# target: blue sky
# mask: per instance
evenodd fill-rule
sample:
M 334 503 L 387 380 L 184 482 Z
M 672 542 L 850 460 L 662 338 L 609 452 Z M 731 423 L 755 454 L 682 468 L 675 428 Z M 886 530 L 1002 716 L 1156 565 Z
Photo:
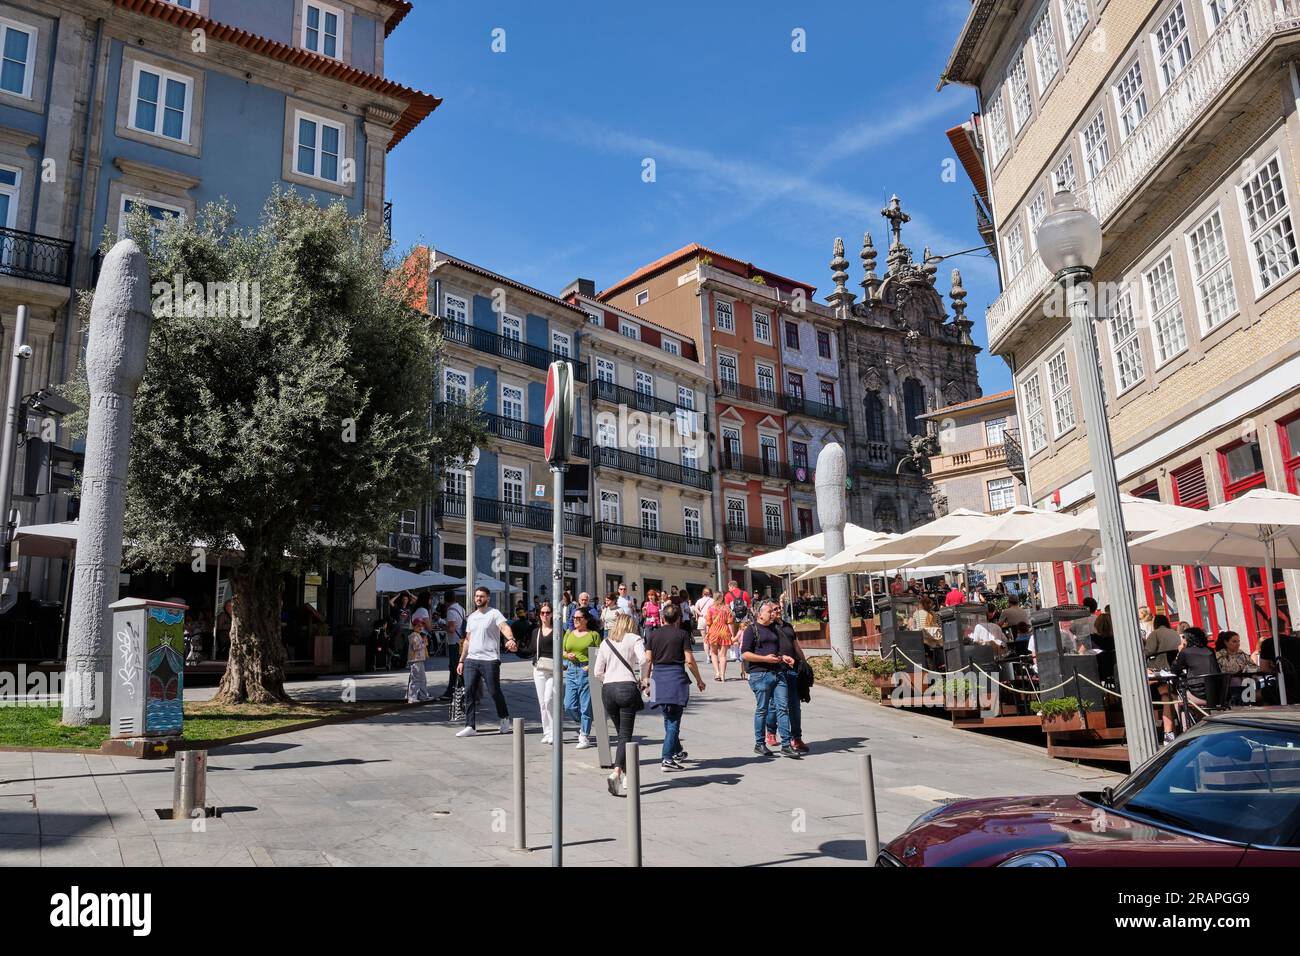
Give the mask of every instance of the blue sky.
M 425 242 L 552 293 L 580 275 L 603 288 L 645 263 L 693 240 L 817 286 L 819 298 L 830 290 L 829 261 L 835 236 L 845 237 L 853 284 L 862 276 L 856 254 L 866 229 L 884 250 L 887 230 L 879 211 L 896 191 L 913 220 L 903 235 L 918 257 L 925 244 L 941 255 L 978 245 L 969 180 L 960 169 L 955 183 L 943 181 L 943 161 L 953 156 L 944 131 L 967 118 L 975 106 L 974 92 L 957 86 L 934 91 L 970 0 L 869 0 L 851 3 L 722 0 L 718 2 L 488 2 L 416 0 L 414 11 L 388 41 L 386 75 L 444 98 L 444 104 L 390 154 L 388 189 L 399 246 Z M 977 343 L 986 346 L 983 311 L 997 295 L 996 267 L 987 257 L 965 256 L 941 264 L 940 286 L 946 293 L 950 268 L 962 269 Z M 980 354 L 980 382 L 986 394 L 1010 387 L 1003 360 Z M 807 53 L 792 52 L 792 30 L 805 30 Z M 642 182 L 642 161 L 654 158 L 656 182 Z M 505 53 L 492 52 L 493 30 L 504 29 Z

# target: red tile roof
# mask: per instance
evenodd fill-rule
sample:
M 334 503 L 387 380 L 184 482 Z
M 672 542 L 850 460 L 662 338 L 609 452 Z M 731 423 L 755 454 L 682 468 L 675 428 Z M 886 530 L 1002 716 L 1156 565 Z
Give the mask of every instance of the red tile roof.
M 411 12 L 413 5 L 409 0 L 379 0 L 395 8 L 385 24 L 385 37 L 389 36 L 406 16 Z
M 641 268 L 598 294 L 597 298 L 604 300 L 631 286 L 680 262 L 685 259 L 700 256 L 706 256 L 714 260 L 721 259 L 745 270 L 746 278 L 756 274 L 806 289 L 810 298 L 815 292 L 815 287 L 803 282 L 789 278 L 747 262 L 708 248 L 698 243 L 691 243 Z
M 281 62 L 289 63 L 379 94 L 405 100 L 407 105 L 394 128 L 394 135 L 387 146 L 390 151 L 395 146 L 443 101 L 439 98 L 410 88 L 383 77 L 354 68 L 337 60 L 226 25 L 162 0 L 114 0 L 118 7 L 175 25 L 185 30 L 202 29 L 209 38 L 231 43 Z M 412 7 L 408 0 L 384 0 L 400 7 L 387 22 L 394 27 Z
M 975 143 L 976 132 L 974 123 L 979 122 L 977 116 L 948 130 L 947 136 L 967 174 L 986 206 L 990 206 L 987 182 L 983 165 Z
M 991 404 L 1009 399 L 1014 400 L 1015 393 L 1013 389 L 988 395 L 936 409 L 919 417 L 926 418 L 931 418 L 942 414 L 986 404 Z

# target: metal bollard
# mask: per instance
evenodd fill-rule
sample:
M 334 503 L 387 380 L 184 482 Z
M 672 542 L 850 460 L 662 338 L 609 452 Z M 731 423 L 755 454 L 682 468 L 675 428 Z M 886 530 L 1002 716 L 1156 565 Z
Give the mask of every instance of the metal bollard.
M 626 746 L 626 759 L 625 780 L 629 811 L 629 866 L 636 868 L 642 867 L 642 848 L 641 835 L 639 749 L 639 743 L 629 742 Z
M 206 780 L 207 750 L 182 750 L 175 754 L 172 820 L 188 819 L 195 815 L 193 811 L 198 810 L 200 816 L 206 815 Z
M 513 737 L 514 793 L 514 850 L 526 850 L 525 784 L 524 763 L 524 718 L 515 717 L 513 721 Z
M 875 867 L 880 847 L 872 761 L 870 753 L 860 756 L 860 777 L 862 793 L 865 833 L 866 859 L 867 865 Z

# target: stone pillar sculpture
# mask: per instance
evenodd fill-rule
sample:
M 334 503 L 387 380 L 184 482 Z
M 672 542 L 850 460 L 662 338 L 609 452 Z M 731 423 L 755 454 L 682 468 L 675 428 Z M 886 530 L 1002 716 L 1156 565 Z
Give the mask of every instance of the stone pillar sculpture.
M 847 511 L 846 490 L 846 460 L 844 450 L 840 444 L 832 442 L 825 445 L 818 455 L 815 476 L 815 486 L 818 515 L 824 537 L 825 556 L 829 557 L 843 551 L 845 544 L 845 527 Z M 836 666 L 851 666 L 854 660 L 851 629 L 849 583 L 847 575 L 838 573 L 827 578 L 829 628 L 832 657 Z
M 68 646 L 63 701 L 64 724 L 108 723 L 110 715 L 112 603 L 117 601 L 123 538 L 123 524 L 134 396 L 144 373 L 152 321 L 147 259 L 134 242 L 126 238 L 115 245 L 103 262 L 91 312 L 86 357 L 90 402 Z

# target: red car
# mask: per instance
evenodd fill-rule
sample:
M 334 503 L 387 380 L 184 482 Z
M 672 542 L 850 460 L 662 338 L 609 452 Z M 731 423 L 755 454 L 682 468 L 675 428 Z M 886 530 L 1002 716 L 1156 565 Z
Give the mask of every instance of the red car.
M 1243 709 L 1213 716 L 1159 752 L 1116 787 L 1069 796 L 1030 796 L 964 800 L 927 811 L 879 854 L 877 867 L 957 866 L 1063 867 L 1068 866 L 1300 866 L 1300 706 Z

